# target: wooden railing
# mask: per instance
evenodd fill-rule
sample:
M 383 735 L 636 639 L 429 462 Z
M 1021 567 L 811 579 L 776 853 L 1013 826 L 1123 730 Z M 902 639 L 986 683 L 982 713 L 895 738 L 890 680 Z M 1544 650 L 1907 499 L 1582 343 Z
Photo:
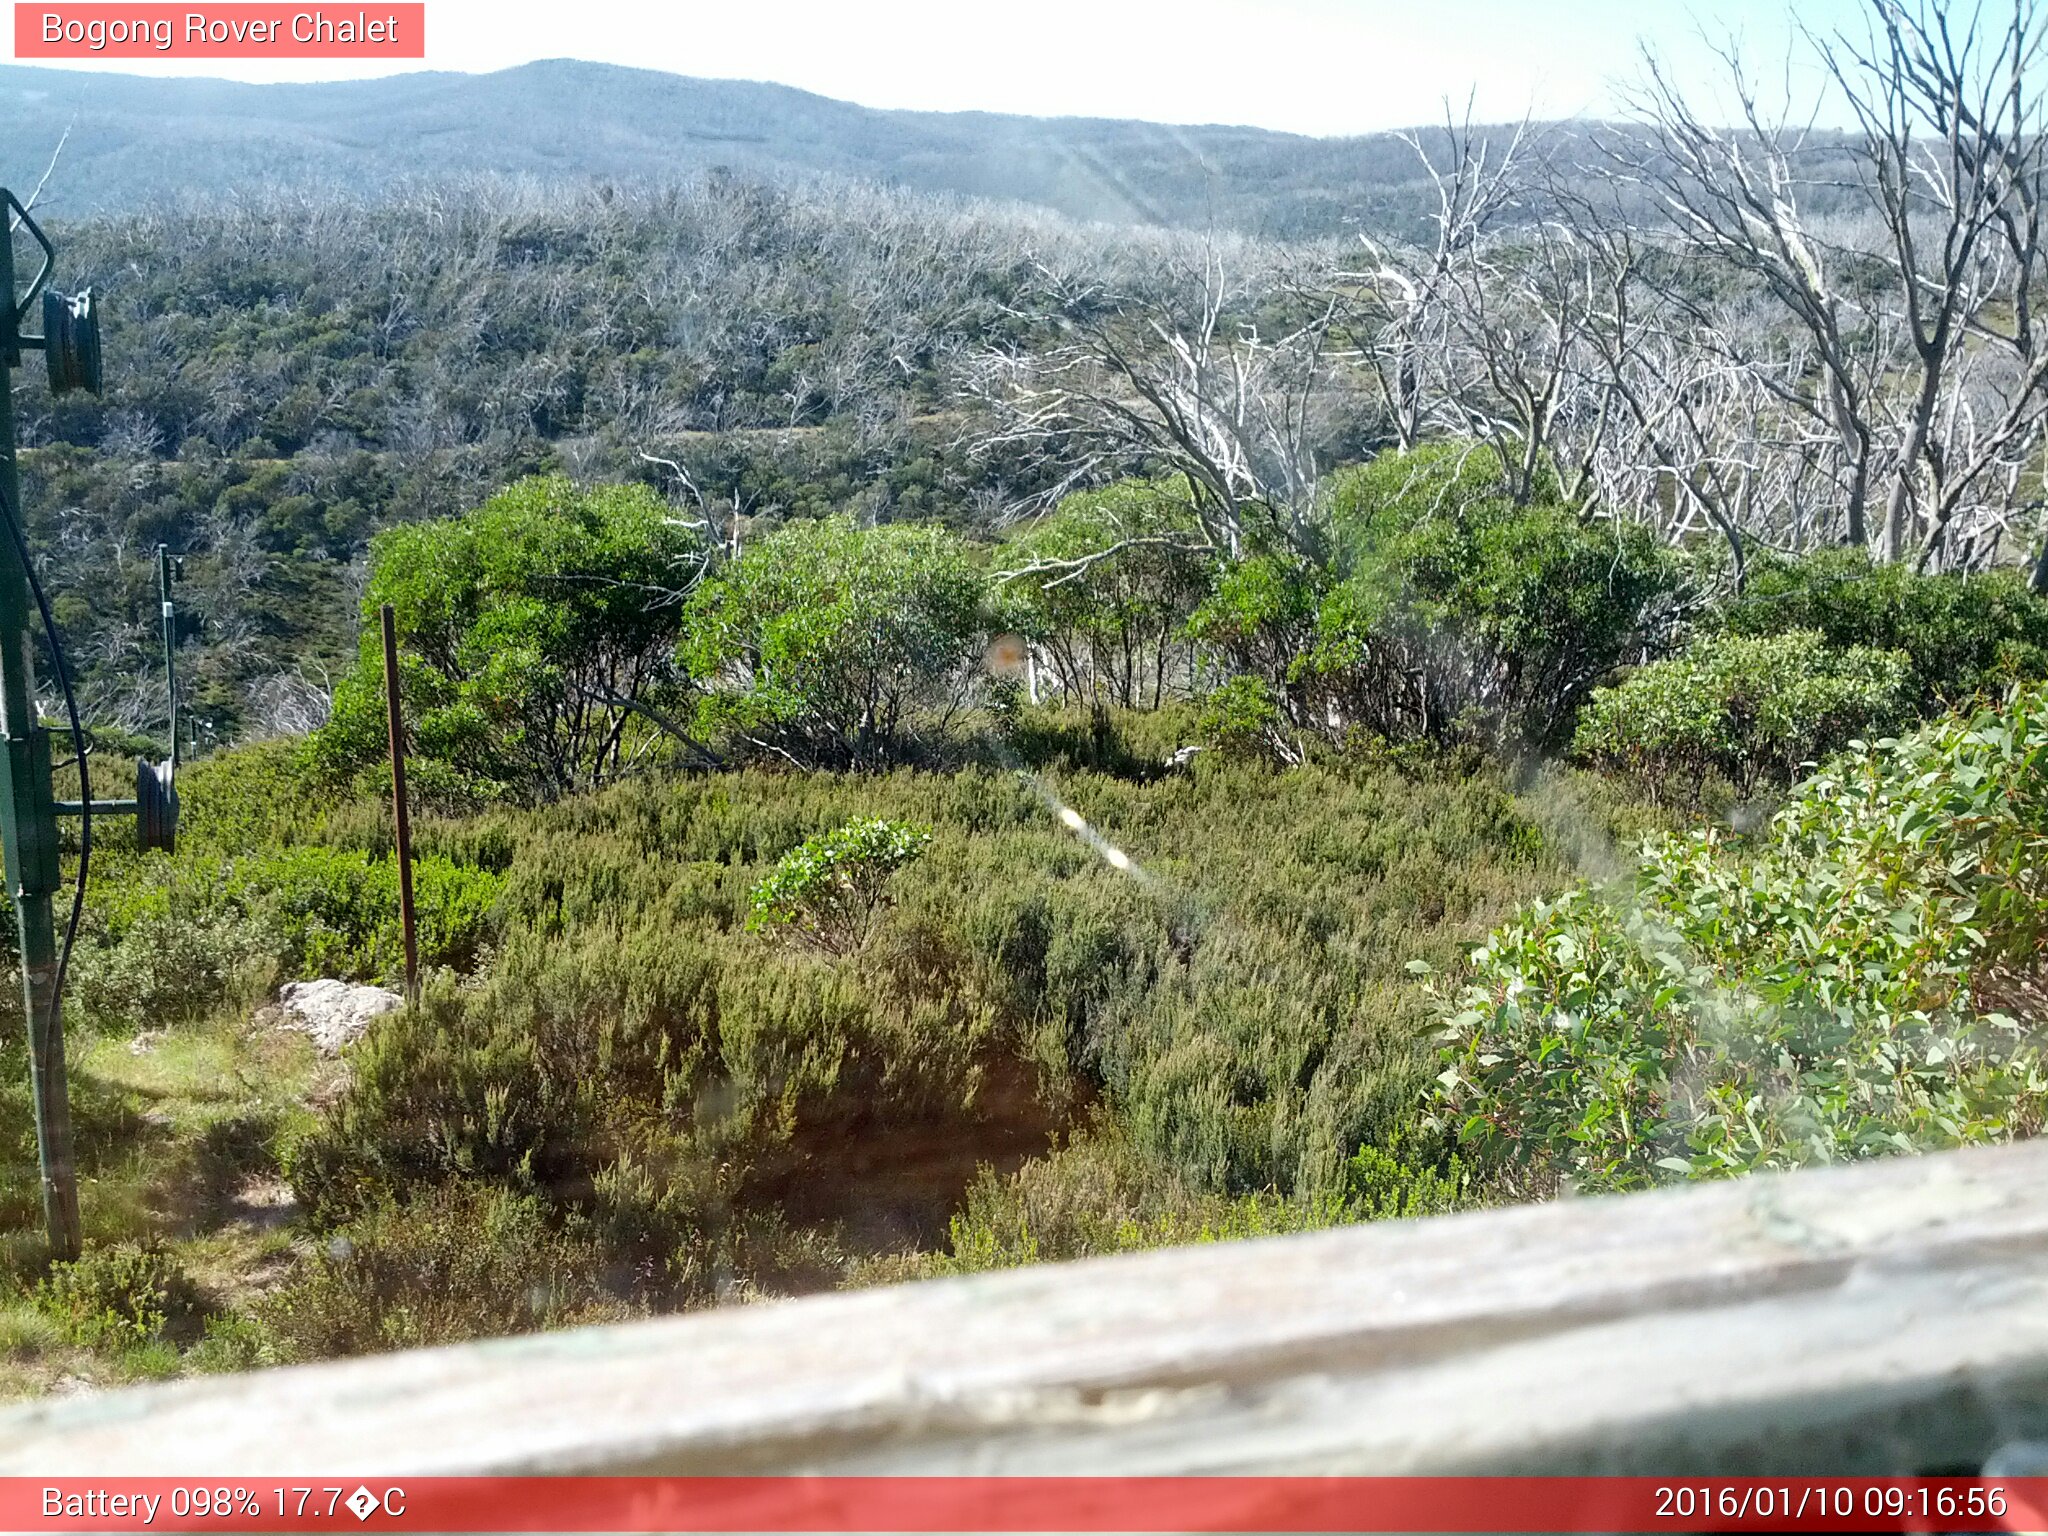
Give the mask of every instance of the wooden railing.
M 0 1415 L 0 1471 L 15 1474 L 638 1472 L 1705 1472 L 1881 1474 L 1975 1471 L 1997 1447 L 2048 1438 L 2048 1143 L 1914 1158 L 1669 1191 L 1161 1252 L 755 1306 L 640 1323 L 17 1405 Z

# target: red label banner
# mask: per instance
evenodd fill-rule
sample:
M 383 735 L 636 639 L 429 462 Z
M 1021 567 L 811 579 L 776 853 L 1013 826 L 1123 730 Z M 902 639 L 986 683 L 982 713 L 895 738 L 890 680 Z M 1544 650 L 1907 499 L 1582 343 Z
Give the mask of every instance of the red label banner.
M 1479 1532 L 1978 1532 L 2048 1530 L 2048 1478 L 1982 1479 L 1731 1478 L 811 1477 L 428 1478 L 308 1476 L 285 1477 L 0 1479 L 0 1528 L 11 1531 L 722 1532 Z
M 183 6 L 163 4 L 14 4 L 14 41 L 16 58 L 350 58 L 423 59 L 425 55 L 425 3 L 376 3 L 362 7 L 224 3 Z

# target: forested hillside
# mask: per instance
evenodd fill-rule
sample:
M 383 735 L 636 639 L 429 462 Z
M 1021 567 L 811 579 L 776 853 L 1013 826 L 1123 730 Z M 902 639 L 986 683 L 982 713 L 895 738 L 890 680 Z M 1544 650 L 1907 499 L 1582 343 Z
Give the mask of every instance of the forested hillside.
M 22 396 L 25 488 L 36 535 L 47 542 L 96 719 L 148 730 L 155 695 L 122 696 L 154 643 L 152 548 L 161 540 L 185 556 L 186 593 L 208 619 L 192 664 L 194 722 L 209 743 L 289 721 L 300 682 L 318 689 L 354 644 L 354 594 L 369 536 L 381 526 L 456 513 L 522 474 L 558 468 L 586 478 L 638 479 L 687 502 L 673 472 L 642 455 L 683 463 L 702 496 L 764 521 L 852 506 L 870 516 L 982 521 L 1033 487 L 1031 471 L 971 450 L 947 372 L 969 351 L 1033 333 L 1018 298 L 1032 263 L 1047 258 L 1144 282 L 1146 237 L 946 209 L 918 198 L 877 192 L 805 197 L 720 178 L 638 199 L 478 182 L 369 203 L 304 194 L 203 214 L 145 215 L 60 228 L 68 270 L 105 296 L 109 384 L 104 401 Z
M 31 185 L 67 125 L 60 207 L 73 215 L 130 211 L 167 202 L 193 207 L 257 190 L 297 189 L 325 195 L 387 190 L 408 180 L 483 174 L 573 181 L 594 178 L 641 190 L 718 169 L 769 182 L 857 181 L 916 191 L 1031 205 L 1083 221 L 1204 228 L 1212 224 L 1285 238 L 1335 234 L 1361 218 L 1374 227 L 1402 227 L 1427 214 L 1432 193 L 1397 135 L 1325 140 L 1238 126 L 1185 127 L 1112 120 L 874 110 L 769 83 L 700 79 L 572 60 L 548 60 L 486 75 L 420 73 L 350 83 L 265 85 L 0 66 L 0 163 L 18 184 Z
M 1887 5 L 1895 53 L 1831 56 L 1868 114 L 1852 149 L 1760 114 L 1729 132 L 1654 78 L 1630 133 L 1580 141 L 1456 125 L 1407 149 L 1435 215 L 1325 238 L 1086 224 L 1014 207 L 722 172 L 653 184 L 468 180 L 78 218 L 60 228 L 65 274 L 108 302 L 106 398 L 17 396 L 27 517 L 101 757 L 163 736 L 153 549 L 168 545 L 202 622 L 181 652 L 190 734 L 177 853 L 102 852 L 70 976 L 87 1254 L 53 1267 L 37 1238 L 19 1029 L 4 1033 L 6 1383 L 14 1390 L 320 1357 L 969 1269 L 1997 1141 L 2037 1133 L 2048 1110 L 2048 329 L 2048 134 L 2024 70 L 2048 13 L 2027 2 L 1959 56 Z M 419 856 L 421 994 L 317 1048 L 283 1003 L 290 982 L 397 983 L 401 956 L 379 613 L 391 609 Z

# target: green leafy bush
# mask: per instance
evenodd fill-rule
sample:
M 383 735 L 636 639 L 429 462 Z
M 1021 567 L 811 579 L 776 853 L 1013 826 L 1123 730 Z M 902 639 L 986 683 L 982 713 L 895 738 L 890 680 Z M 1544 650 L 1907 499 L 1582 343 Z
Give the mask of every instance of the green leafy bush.
M 1453 442 L 1381 457 L 1331 476 L 1323 495 L 1333 546 L 1307 639 L 1296 639 L 1287 679 L 1296 722 L 1338 735 L 1359 729 L 1388 740 L 1465 737 L 1512 746 L 1551 747 L 1565 737 L 1592 686 L 1665 630 L 1681 575 L 1674 559 L 1647 530 L 1627 523 L 1588 521 L 1564 506 L 1516 503 L 1491 449 Z
M 198 1374 L 229 1374 L 280 1364 L 276 1340 L 257 1318 L 243 1312 L 217 1312 L 205 1317 L 202 1333 L 177 1362 L 182 1371 Z
M 1197 719 L 1197 730 L 1204 744 L 1231 758 L 1281 760 L 1299 759 L 1298 749 L 1294 746 L 1274 690 L 1261 676 L 1238 676 L 1211 691 L 1203 700 Z
M 930 830 L 880 819 L 855 820 L 805 842 L 784 856 L 752 892 L 748 929 L 782 931 L 830 954 L 845 955 L 864 947 L 872 935 L 878 915 L 888 901 L 889 876 L 918 858 L 931 843 Z
M 223 874 L 224 893 L 236 893 L 276 934 L 280 967 L 290 975 L 389 978 L 403 971 L 397 860 L 344 849 L 302 845 L 238 860 Z M 488 940 L 501 881 L 494 874 L 424 855 L 414 860 L 414 897 L 421 964 L 469 969 Z
M 919 724 L 943 730 L 967 695 L 989 626 L 982 578 L 959 539 L 937 527 L 904 525 L 863 528 L 848 516 L 792 523 L 758 540 L 692 594 L 684 615 L 681 655 L 701 690 L 698 727 L 709 736 L 797 766 L 877 769 L 905 760 Z
M 1795 558 L 1760 551 L 1748 562 L 1744 590 L 1708 615 L 1707 624 L 1733 634 L 1756 636 L 1803 630 L 1816 631 L 1838 652 L 1858 646 L 1903 653 L 1909 659 L 1907 691 L 1914 708 L 1926 715 L 2002 693 L 2009 685 L 2048 678 L 2048 600 L 2028 591 L 2022 571 L 1998 570 L 1969 575 L 1918 572 L 1908 563 L 1874 563 L 1863 550 L 1831 548 Z
M 1186 1244 L 1244 1239 L 1320 1229 L 1354 1222 L 1445 1214 L 1474 1204 L 1469 1170 L 1454 1156 L 1442 1165 L 1411 1159 L 1403 1146 L 1364 1146 L 1352 1155 L 1333 1188 L 1290 1195 L 1272 1189 L 1232 1195 L 1197 1189 L 1161 1170 L 1111 1128 L 1103 1127 L 1002 1179 L 984 1168 L 949 1224 L 945 1250 L 870 1266 L 862 1278 L 878 1281 L 947 1275 Z
M 1788 785 L 1801 767 L 1904 722 L 1911 710 L 1908 656 L 1857 646 L 1845 651 L 1830 650 L 1816 630 L 1752 638 L 1730 635 L 1701 636 L 1681 655 L 1644 665 L 1615 687 L 1596 690 L 1581 716 L 1572 750 L 1595 767 L 1642 776 L 1656 796 L 1697 800 L 1708 774 L 1717 772 L 1745 797 L 1761 784 Z
M 258 852 L 226 855 L 201 846 L 181 850 L 174 859 L 138 860 L 97 890 L 88 931 L 74 961 L 75 995 L 84 1011 L 103 1022 L 131 1027 L 158 1026 L 199 1017 L 228 1002 L 246 999 L 272 978 L 327 976 L 371 980 L 392 978 L 403 963 L 396 860 L 319 844 L 288 844 Z M 501 877 L 433 855 L 415 859 L 415 903 L 422 963 L 464 969 L 475 963 L 494 933 Z
M 195 761 L 180 764 L 177 777 L 180 805 L 178 840 L 181 848 L 241 852 L 298 840 L 315 833 L 323 813 L 333 805 L 333 794 L 325 792 L 306 740 L 280 738 L 213 752 Z
M 1585 888 L 1527 909 L 1473 956 L 1473 980 L 1448 1003 L 1438 1120 L 1505 1165 L 1545 1168 L 1584 1187 L 1613 1188 L 2029 1135 L 2048 1107 L 2048 1076 L 2034 1032 L 1998 1008 L 2002 996 L 2038 985 L 2048 940 L 2048 689 L 2033 688 L 1994 708 L 1839 758 L 1798 788 L 1753 856 L 1731 851 L 1713 830 L 1649 845 L 1633 893 L 1616 904 Z
M 701 550 L 658 498 L 643 487 L 611 486 L 582 492 L 560 477 L 519 481 L 467 515 L 391 528 L 373 541 L 358 664 L 336 689 L 332 718 L 313 738 L 314 759 L 329 773 L 349 779 L 388 750 L 378 606 L 394 605 L 413 769 L 411 782 L 425 800 L 466 804 L 503 798 L 533 803 L 611 779 L 661 744 L 662 733 L 647 714 L 670 681 L 681 594 L 697 572 Z
M 1001 584 L 997 592 L 997 618 L 1039 648 L 1049 664 L 1050 681 L 1071 700 L 1122 707 L 1159 706 L 1171 685 L 1184 685 L 1185 644 L 1176 645 L 1182 627 L 1208 591 L 1211 563 L 1194 520 L 1184 478 L 1155 481 L 1125 480 L 1102 490 L 1068 495 L 1054 511 L 1000 547 L 992 558 L 997 571 L 1022 572 Z
M 38 1309 L 53 1320 L 67 1339 L 83 1347 L 120 1349 L 146 1345 L 191 1333 L 200 1323 L 207 1309 L 197 1288 L 181 1266 L 157 1243 L 122 1242 L 88 1247 L 77 1260 L 55 1264 L 34 1293 Z
M 1415 1158 L 1399 1134 L 1386 1146 L 1367 1144 L 1356 1151 L 1346 1165 L 1344 1196 L 1348 1210 L 1355 1220 L 1405 1219 L 1446 1214 L 1478 1204 L 1472 1167 L 1454 1153 L 1437 1160 Z

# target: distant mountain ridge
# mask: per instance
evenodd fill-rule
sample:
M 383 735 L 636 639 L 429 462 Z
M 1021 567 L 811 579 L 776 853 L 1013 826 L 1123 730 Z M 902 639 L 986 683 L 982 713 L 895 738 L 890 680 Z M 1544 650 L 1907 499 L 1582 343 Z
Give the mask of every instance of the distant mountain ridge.
M 52 193 L 52 215 L 71 218 L 269 186 L 375 186 L 404 178 L 467 173 L 609 178 L 626 184 L 687 178 L 717 166 L 753 176 L 849 176 L 924 191 L 1024 202 L 1084 220 L 1234 228 L 1283 237 L 1334 233 L 1350 222 L 1405 222 L 1421 209 L 1422 184 L 1412 151 L 1393 134 L 1326 140 L 1240 126 L 1183 127 L 1121 120 L 875 110 L 770 83 L 702 79 L 576 60 L 549 60 L 484 75 L 427 72 L 351 82 L 271 84 L 0 66 L 0 170 L 18 190 L 33 186 L 65 126 L 71 131 Z

